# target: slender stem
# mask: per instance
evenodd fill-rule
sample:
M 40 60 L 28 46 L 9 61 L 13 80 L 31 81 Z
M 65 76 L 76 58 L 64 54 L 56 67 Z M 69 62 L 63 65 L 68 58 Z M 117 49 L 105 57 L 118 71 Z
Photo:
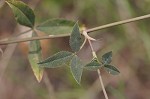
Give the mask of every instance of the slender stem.
M 30 30 L 27 30 L 21 33 L 15 34 L 12 36 L 19 36 L 29 32 L 33 30 L 32 29 L 28 29 Z
M 108 99 L 108 96 L 105 89 L 102 78 L 100 72 L 99 68 L 98 70 L 97 70 L 100 82 L 100 83 L 102 87 L 103 92 L 105 97 L 105 99 Z M 94 48 L 93 48 L 90 40 L 88 40 L 92 51 L 92 55 L 94 53 L 93 57 L 95 57 L 95 55 Z M 96 57 L 97 57 L 97 56 L 96 55 Z
M 13 43 L 18 43 L 30 41 L 37 40 L 50 39 L 55 38 L 66 37 L 66 35 L 49 35 L 49 36 L 35 37 L 28 38 L 20 39 L 13 40 L 5 41 L 0 42 L 0 45 L 12 44 Z
M 88 38 L 88 41 L 91 48 L 92 52 L 95 52 L 91 42 Z
M 28 29 L 30 30 L 27 30 L 21 33 L 14 34 L 13 33 L 12 38 L 17 37 L 26 33 L 28 33 L 33 29 Z M 0 40 L 0 42 L 5 42 L 9 40 L 10 42 L 9 38 L 5 39 Z
M 141 20 L 145 19 L 150 18 L 150 14 L 149 14 L 142 16 L 129 19 L 125 20 L 112 23 L 100 26 L 93 28 L 87 30 L 88 34 L 90 32 L 94 32 L 95 31 L 100 30 L 111 27 L 115 26 L 129 23 Z
M 112 23 L 100 26 L 93 28 L 87 30 L 87 33 L 89 33 L 100 30 L 111 27 L 119 25 L 133 22 L 145 19 L 150 18 L 150 14 L 148 14 L 143 16 L 142 16 L 130 19 L 125 20 Z M 44 37 L 46 36 L 40 37 L 38 37 L 34 38 L 36 37 L 28 38 L 21 39 L 10 41 L 4 41 L 0 42 L 0 45 L 4 45 L 14 43 L 27 42 L 25 41 L 39 40 L 46 39 L 55 38 L 68 36 L 71 34 L 65 34 L 67 35 L 62 35 L 52 36 L 48 36 Z
M 81 50 L 83 48 L 87 40 L 86 37 L 83 43 L 80 48 Z
M 101 75 L 99 68 L 97 71 L 98 73 L 99 78 L 102 88 L 105 98 L 106 99 L 108 99 L 108 96 L 105 89 Z
M 99 68 L 98 70 L 97 70 L 100 82 L 100 83 L 102 87 L 103 93 L 104 93 L 105 99 L 108 99 L 108 96 L 105 89 L 101 75 Z M 93 47 L 90 39 L 87 38 L 92 51 L 93 57 L 97 57 L 97 55 L 96 55 Z M 86 37 L 87 36 L 88 37 L 86 34 L 85 39 Z M 85 31 L 84 30 L 84 32 L 85 32 Z

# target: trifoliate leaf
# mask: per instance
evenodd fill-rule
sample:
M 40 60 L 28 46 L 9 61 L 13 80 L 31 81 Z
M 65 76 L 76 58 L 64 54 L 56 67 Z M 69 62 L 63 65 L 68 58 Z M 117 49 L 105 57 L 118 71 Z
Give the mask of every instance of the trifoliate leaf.
M 39 67 L 39 65 L 37 63 L 42 59 L 42 55 L 40 41 L 36 40 L 32 41 L 31 41 L 29 45 L 29 53 L 28 58 L 30 63 L 35 76 L 38 81 L 39 82 L 40 82 L 43 76 L 43 68 Z M 37 35 L 37 34 L 33 32 L 32 37 L 36 37 Z
M 70 60 L 71 60 L 71 59 L 73 55 L 73 53 L 65 51 L 60 51 L 62 52 L 59 52 L 48 58 L 38 63 L 41 67 L 51 68 L 55 68 L 60 67 L 62 66 Z
M 79 85 L 81 81 L 81 78 L 83 70 L 84 65 L 83 64 L 80 60 L 78 56 L 75 55 L 72 59 L 71 62 L 71 71 L 74 78 L 77 82 Z
M 104 65 L 104 69 L 109 73 L 113 75 L 118 75 L 120 73 L 118 69 L 115 67 L 111 65 Z
M 112 51 L 111 51 L 107 53 L 106 53 L 102 56 L 102 60 L 103 64 L 110 64 L 112 60 Z
M 78 22 L 77 21 L 73 28 L 70 38 L 69 42 L 70 44 L 71 49 L 75 52 L 79 51 L 82 44 L 81 35 L 79 28 Z
M 47 21 L 42 24 L 41 24 L 36 27 L 37 29 L 38 30 L 39 30 L 49 35 L 66 35 L 70 34 L 75 23 L 76 22 L 68 20 L 62 19 L 51 19 Z
M 89 70 L 95 71 L 101 67 L 103 66 L 99 63 L 99 62 L 97 58 L 93 58 L 92 61 L 85 66 L 86 69 Z
M 10 1 L 6 1 L 11 8 L 14 14 L 15 18 L 19 24 L 33 28 L 32 27 L 34 26 L 35 20 L 35 16 L 33 11 L 29 6 L 24 3 L 20 1 L 14 0 Z

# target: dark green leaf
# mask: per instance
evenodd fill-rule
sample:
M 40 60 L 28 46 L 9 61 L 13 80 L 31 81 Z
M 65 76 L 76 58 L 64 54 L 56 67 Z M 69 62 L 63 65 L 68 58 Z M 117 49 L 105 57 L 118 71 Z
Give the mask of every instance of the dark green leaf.
M 116 67 L 109 65 L 104 65 L 104 69 L 109 73 L 113 75 L 118 75 L 120 73 L 118 69 Z
M 66 63 L 72 58 L 73 54 L 73 53 L 65 51 L 60 51 L 62 52 L 59 52 L 48 58 L 38 63 L 38 65 L 39 63 L 41 67 L 51 68 L 55 68 L 60 67 L 64 65 Z
M 106 53 L 102 56 L 102 60 L 103 64 L 110 64 L 112 60 L 112 51 L 111 51 L 107 53 Z
M 61 19 L 51 19 L 42 24 L 38 26 L 37 25 L 37 29 L 49 35 L 66 35 L 70 34 L 75 23 L 75 22 L 69 20 Z
M 36 40 L 32 41 L 31 41 L 29 45 L 29 53 L 28 58 L 30 63 L 35 76 L 36 76 L 36 79 L 40 82 L 43 76 L 43 68 L 39 67 L 39 65 L 37 64 L 42 58 L 42 54 L 41 50 L 40 41 Z M 37 35 L 37 34 L 33 32 L 32 37 L 36 37 Z
M 79 51 L 82 44 L 81 34 L 79 28 L 78 22 L 77 21 L 73 28 L 70 38 L 69 42 L 72 50 L 75 52 Z
M 81 78 L 83 70 L 84 65 L 83 64 L 78 57 L 78 56 L 75 55 L 72 59 L 71 62 L 71 71 L 73 75 L 73 76 L 77 82 L 79 85 L 81 81 Z
M 89 70 L 95 71 L 101 67 L 103 66 L 99 63 L 99 62 L 97 58 L 93 58 L 92 61 L 85 66 L 86 69 Z
M 19 24 L 33 28 L 32 27 L 34 26 L 35 20 L 35 16 L 33 10 L 24 3 L 20 1 L 12 0 L 14 1 L 6 1 L 13 11 L 15 18 Z

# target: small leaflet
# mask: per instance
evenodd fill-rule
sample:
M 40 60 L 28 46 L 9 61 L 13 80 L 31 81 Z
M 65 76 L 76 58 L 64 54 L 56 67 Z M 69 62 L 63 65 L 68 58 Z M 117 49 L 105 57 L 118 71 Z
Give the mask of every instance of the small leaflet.
M 103 66 L 99 63 L 97 58 L 93 58 L 90 63 L 89 63 L 84 67 L 88 70 L 95 71 L 98 69 L 101 69 L 99 68 Z
M 12 10 L 16 20 L 19 24 L 29 27 L 33 28 L 34 26 L 35 20 L 35 16 L 33 10 L 27 5 L 21 1 L 13 0 L 11 1 L 6 1 L 6 3 L 10 6 Z
M 83 70 L 84 65 L 83 64 L 79 58 L 79 57 L 75 55 L 72 59 L 70 65 L 71 63 L 71 71 L 74 78 L 79 85 L 81 81 L 81 78 Z
M 43 75 L 43 70 L 44 72 L 43 68 L 39 67 L 39 65 L 37 64 L 42 58 L 42 51 L 41 47 L 40 42 L 39 40 L 33 40 L 35 41 L 31 41 L 29 45 L 29 51 L 28 58 L 33 71 L 35 76 L 39 83 L 42 79 Z M 32 37 L 37 37 L 37 34 L 34 32 L 33 31 Z
M 45 34 L 52 35 L 66 35 L 70 34 L 75 23 L 74 21 L 63 19 L 52 19 L 48 20 L 45 22 L 37 26 L 36 29 L 41 31 L 45 33 Z
M 113 75 L 118 75 L 120 73 L 118 69 L 115 67 L 111 65 L 105 65 L 104 68 L 107 72 Z
M 66 51 L 63 51 L 59 52 L 53 55 L 42 61 L 38 63 L 40 66 L 40 67 L 51 68 L 55 68 L 63 66 L 63 64 L 66 64 L 70 59 L 71 61 L 72 56 L 73 58 L 73 53 Z
M 103 64 L 110 64 L 112 60 L 112 51 L 106 53 L 102 56 L 102 60 Z
M 81 34 L 79 28 L 78 22 L 77 21 L 73 28 L 70 38 L 69 42 L 70 44 L 71 49 L 75 52 L 78 52 L 79 51 L 82 44 Z

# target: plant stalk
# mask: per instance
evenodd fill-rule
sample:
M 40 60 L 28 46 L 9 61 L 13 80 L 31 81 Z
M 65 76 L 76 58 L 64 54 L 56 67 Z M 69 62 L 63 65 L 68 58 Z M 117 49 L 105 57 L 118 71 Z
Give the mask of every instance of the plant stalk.
M 105 98 L 106 99 L 108 99 L 108 96 L 105 89 L 101 75 L 99 68 L 97 71 L 98 73 L 99 78 L 102 88 Z
M 88 33 L 93 32 L 99 30 L 106 29 L 104 28 L 109 28 L 115 26 L 129 23 L 142 20 L 145 19 L 150 18 L 150 14 L 148 14 L 143 16 L 142 16 L 129 19 L 116 22 L 104 25 L 93 28 L 87 30 Z
M 16 43 L 26 42 L 29 41 L 38 40 L 51 39 L 56 38 L 65 37 L 69 35 L 49 35 L 49 36 L 35 37 L 28 38 L 20 39 L 13 40 L 5 41 L 0 42 L 0 45 L 4 45 Z
M 148 14 L 143 16 L 142 16 L 129 19 L 125 20 L 112 23 L 100 26 L 93 28 L 87 30 L 87 33 L 89 33 L 100 30 L 107 28 L 109 28 L 115 26 L 129 23 L 142 20 L 145 19 L 150 18 L 150 14 Z M 37 37 L 27 38 L 14 40 L 6 41 L 2 41 L 1 40 L 0 45 L 5 45 L 14 43 L 27 42 L 27 41 L 40 40 L 47 39 L 56 38 L 69 36 L 71 34 L 67 34 L 65 35 L 59 35 L 47 36 Z
M 13 38 L 17 37 L 26 33 L 30 33 L 28 32 L 32 31 L 32 29 L 28 29 L 30 30 L 27 30 L 21 33 L 15 34 L 12 35 L 12 39 Z M 8 38 L 0 40 L 0 42 L 3 42 L 10 41 L 11 37 L 10 39 Z
M 102 87 L 103 93 L 104 93 L 105 99 L 108 99 L 108 96 L 105 89 L 101 75 L 99 68 L 97 71 L 100 82 L 100 83 Z M 87 39 L 88 39 L 88 41 L 92 51 L 93 57 L 97 57 L 97 55 L 95 53 L 94 49 L 92 45 L 91 40 L 87 38 L 86 37 L 85 35 L 86 40 Z M 87 35 L 87 37 L 88 37 L 88 36 Z
M 97 71 L 100 82 L 102 88 L 105 98 L 106 99 L 108 99 L 108 96 L 105 89 L 101 75 L 99 68 Z M 96 56 L 93 48 L 90 40 L 88 40 L 90 46 L 92 51 L 92 55 L 94 53 L 93 57 L 96 57 L 94 56 L 98 57 Z

